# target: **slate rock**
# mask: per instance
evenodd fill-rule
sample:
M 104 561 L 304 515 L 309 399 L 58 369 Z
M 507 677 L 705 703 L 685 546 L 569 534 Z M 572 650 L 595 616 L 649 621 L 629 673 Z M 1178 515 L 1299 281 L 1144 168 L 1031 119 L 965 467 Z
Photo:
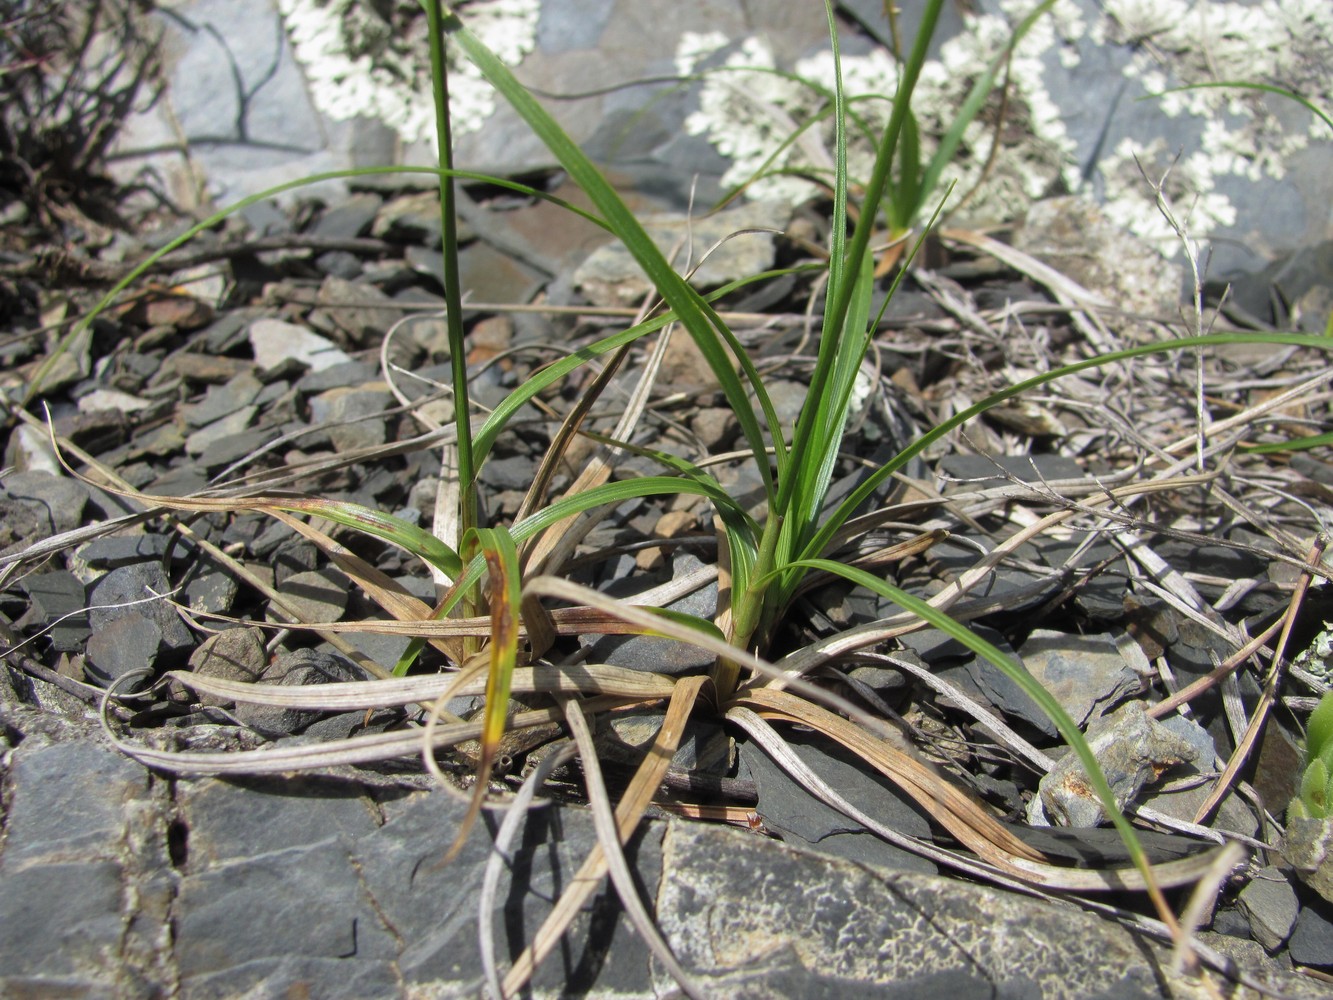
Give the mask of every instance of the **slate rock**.
M 357 680 L 364 679 L 359 670 L 340 657 L 316 649 L 300 649 L 280 654 L 265 671 L 261 682 L 268 684 L 306 685 Z M 274 706 L 239 703 L 233 712 L 236 718 L 259 732 L 274 736 L 297 734 L 322 715 L 318 712 L 292 709 Z
M 275 428 L 263 428 L 244 431 L 215 439 L 198 455 L 197 463 L 205 469 L 214 470 L 227 467 L 253 454 L 279 436 L 279 431 Z
M 1140 688 L 1139 678 L 1128 666 L 1110 636 L 1102 633 L 1077 635 L 1046 630 L 1034 630 L 1019 649 L 1024 666 L 1060 703 L 1081 728 L 1094 713 L 1098 714 Z M 1015 713 L 1026 719 L 1030 717 L 1031 711 Z M 1007 712 L 1011 709 L 1007 706 L 1000 706 Z
M 195 649 L 188 660 L 191 673 L 202 677 L 249 683 L 258 682 L 268 664 L 268 656 L 264 643 L 265 636 L 261 628 L 230 628 L 211 636 Z M 209 694 L 202 694 L 198 697 L 203 705 L 226 707 L 233 704 L 232 700 Z
M 323 622 L 339 620 L 346 609 L 349 596 L 347 579 L 338 571 L 331 569 L 297 572 L 283 580 L 281 595 L 306 622 Z M 284 616 L 273 616 L 279 620 L 289 620 Z
M 139 764 L 117 753 L 91 743 L 73 742 L 42 745 L 39 740 L 30 740 L 13 749 L 8 784 L 12 792 L 5 824 L 4 866 L 10 869 L 33 862 L 61 862 L 71 860 L 116 860 L 127 831 L 127 803 L 147 795 L 148 774 Z
M 177 785 L 176 802 L 180 819 L 188 830 L 188 871 L 195 874 L 210 871 L 238 861 L 326 843 L 341 838 L 348 843 L 373 833 L 379 826 L 374 805 L 363 785 L 341 777 L 296 776 L 288 778 L 258 778 L 181 780 Z
M 1288 953 L 1292 961 L 1297 964 L 1318 967 L 1333 967 L 1333 920 L 1314 906 L 1306 906 L 1301 909 L 1288 943 Z
M 362 888 L 346 848 L 332 840 L 244 859 L 183 878 L 174 908 L 175 954 L 184 989 L 196 977 L 222 972 L 248 962 L 291 955 L 330 959 L 358 957 L 386 960 L 394 956 L 393 938 L 378 917 Z
M 745 233 L 714 248 L 716 243 L 739 231 L 750 229 L 784 229 L 790 219 L 790 208 L 774 202 L 752 202 L 693 219 L 677 214 L 644 215 L 641 220 L 646 232 L 662 252 L 669 254 L 688 236 L 692 249 L 688 245 L 673 263 L 683 273 L 686 261 L 699 266 L 689 280 L 696 288 L 710 288 L 765 271 L 772 266 L 775 250 L 774 236 L 768 232 Z M 628 250 L 618 242 L 601 246 L 575 270 L 574 279 L 592 303 L 601 306 L 629 306 L 642 299 L 651 286 Z
M 608 663 L 633 669 L 675 675 L 703 670 L 714 662 L 715 657 L 702 649 L 673 639 L 637 635 L 627 636 L 581 636 L 581 642 L 589 648 L 588 662 Z M 715 581 L 666 605 L 669 610 L 694 615 L 711 621 L 716 611 L 717 585 Z M 672 560 L 676 576 L 688 574 L 701 564 L 697 557 L 683 553 Z
M 308 231 L 314 235 L 334 239 L 349 239 L 362 236 L 367 233 L 380 210 L 381 200 L 378 195 L 367 192 L 360 192 L 341 199 L 331 208 L 322 213 Z
M 317 294 L 317 308 L 310 315 L 311 323 L 325 328 L 329 322 L 355 346 L 372 346 L 402 315 L 394 306 L 394 300 L 374 285 L 363 281 L 355 282 L 327 274 Z
M 858 997 L 898 1000 L 957 1000 L 962 997 L 1123 999 L 1160 997 L 1159 968 L 1133 936 L 1081 912 L 922 873 L 873 871 L 845 860 L 817 858 L 737 831 L 698 824 L 672 823 L 665 841 L 664 881 L 656 896 L 658 921 L 665 939 L 705 995 L 779 998 Z
M 190 580 L 186 585 L 183 602 L 194 611 L 222 614 L 230 611 L 239 592 L 239 584 L 230 574 L 219 571 L 206 571 Z
M 108 685 L 132 671 L 143 669 L 154 670 L 157 665 L 163 638 L 161 624 L 152 617 L 132 609 L 122 616 L 96 629 L 87 641 L 85 672 L 92 682 Z
M 251 405 L 246 405 L 211 423 L 193 432 L 186 438 L 185 449 L 188 454 L 198 456 L 202 454 L 215 443 L 227 441 L 238 436 L 248 428 L 258 412 L 258 407 Z
M 13 472 L 0 478 L 0 487 L 7 498 L 20 504 L 37 515 L 38 535 L 27 538 L 28 542 L 79 527 L 82 523 L 84 509 L 89 497 L 88 489 L 81 483 L 66 476 L 56 476 L 40 471 Z
M 61 652 L 76 652 L 81 650 L 90 633 L 86 613 L 81 613 L 87 606 L 85 585 L 69 571 L 55 570 L 46 572 L 29 574 L 21 580 L 20 585 L 26 594 L 41 626 L 49 629 L 46 634 L 54 650 Z
M 383 444 L 387 438 L 387 423 L 381 415 L 395 401 L 384 382 L 374 382 L 357 387 L 343 387 L 330 389 L 310 399 L 311 423 L 318 425 L 328 425 L 327 430 L 334 449 L 341 452 Z
M 171 589 L 171 585 L 159 563 L 144 562 L 113 569 L 95 583 L 90 596 L 92 607 L 88 614 L 93 630 L 101 630 L 117 620 L 133 616 L 139 616 L 156 621 L 161 633 L 162 652 L 193 648 L 194 638 L 176 611 L 164 601 L 153 599 L 153 595 L 166 595 Z
M 264 387 L 251 371 L 245 370 L 222 385 L 210 385 L 203 398 L 197 402 L 181 408 L 181 415 L 190 427 L 201 428 L 230 415 L 254 402 Z
M 295 384 L 295 388 L 298 393 L 304 395 L 321 393 L 336 388 L 361 386 L 377 380 L 379 376 L 378 365 L 363 361 L 347 361 L 325 368 L 311 371 L 301 377 Z
M 361 259 L 349 251 L 336 250 L 320 254 L 315 261 L 316 267 L 324 274 L 346 280 L 353 280 L 361 276 L 363 270 Z
M 248 334 L 256 364 L 260 369 L 273 369 L 286 360 L 294 360 L 314 371 L 320 370 L 351 361 L 350 357 L 329 340 L 300 326 L 276 319 L 263 318 L 250 325 Z
M 378 1000 L 401 996 L 401 984 L 393 963 L 389 961 L 351 958 L 320 958 L 291 955 L 278 957 L 259 959 L 234 965 L 216 973 L 194 976 L 182 983 L 180 997 L 184 1000 L 232 1000 L 236 997 L 317 997 L 321 1000 Z
M 1293 817 L 1288 822 L 1281 846 L 1284 859 L 1295 871 L 1298 877 L 1326 901 L 1333 902 L 1333 820 L 1325 818 Z
M 120 535 L 98 538 L 76 549 L 77 560 L 95 569 L 113 569 L 136 563 L 156 560 L 160 561 L 166 554 L 170 541 L 166 535 L 154 534 Z M 182 545 L 178 542 L 175 547 L 177 558 L 183 558 Z
M 0 925 L 6 929 L 0 937 L 0 993 L 9 996 L 115 996 L 124 934 L 122 867 L 113 861 L 75 861 L 33 865 L 16 871 L 10 863 L 0 868 Z
M 25 424 L 19 424 L 11 433 L 4 452 L 4 466 L 19 472 L 38 471 L 54 476 L 64 475 L 63 470 L 50 445 L 48 433 L 42 429 Z
M 756 745 L 744 743 L 740 752 L 759 789 L 756 808 L 768 829 L 788 841 L 855 862 L 896 870 L 934 873 L 934 864 L 886 841 L 811 795 Z M 784 733 L 790 747 L 816 774 L 858 808 L 891 829 L 927 841 L 931 837 L 929 821 L 907 795 L 830 741 L 808 734 Z
M 1238 905 L 1247 917 L 1254 939 L 1270 952 L 1278 949 L 1291 933 L 1297 918 L 1299 907 L 1295 891 L 1280 870 L 1270 866 L 1255 873 L 1252 879 L 1239 894 Z

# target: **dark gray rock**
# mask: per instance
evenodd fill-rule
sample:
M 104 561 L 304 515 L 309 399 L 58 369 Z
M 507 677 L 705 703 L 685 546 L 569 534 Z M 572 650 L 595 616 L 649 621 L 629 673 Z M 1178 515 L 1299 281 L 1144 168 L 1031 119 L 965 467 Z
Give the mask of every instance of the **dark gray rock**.
M 81 650 L 90 633 L 86 614 L 80 613 L 87 606 L 85 586 L 71 573 L 61 569 L 42 573 L 33 573 L 23 578 L 20 585 L 28 597 L 36 619 L 34 623 L 50 629 L 47 634 L 54 650 L 61 652 L 73 652 Z
M 736 831 L 693 824 L 672 824 L 664 843 L 664 881 L 657 898 L 659 921 L 666 939 L 706 995 L 795 998 L 848 997 L 956 1000 L 960 997 L 1055 998 L 1145 998 L 1160 996 L 1159 968 L 1131 935 L 1104 925 L 1088 914 L 917 873 L 869 870 L 845 860 L 815 860 L 791 848 L 778 847 Z
M 339 364 L 312 371 L 301 377 L 295 386 L 298 393 L 305 394 L 321 393 L 336 388 L 360 386 L 378 379 L 378 366 L 368 362 L 350 360 Z
M 262 679 L 263 683 L 294 685 L 304 685 L 359 680 L 363 679 L 361 672 L 339 656 L 312 649 L 300 649 L 279 655 L 265 671 Z M 234 713 L 238 719 L 260 732 L 272 735 L 289 735 L 299 732 L 321 715 L 317 712 L 288 709 L 276 706 L 238 704 Z
M 1297 918 L 1299 907 L 1295 891 L 1280 870 L 1274 867 L 1268 867 L 1258 871 L 1239 895 L 1238 906 L 1247 917 L 1254 939 L 1271 952 L 1279 948 L 1291 933 Z
M 188 425 L 195 428 L 201 428 L 220 420 L 252 404 L 264 387 L 251 371 L 243 371 L 224 384 L 209 386 L 203 398 L 197 402 L 181 408 L 181 415 Z
M 172 588 L 160 564 L 144 562 L 113 569 L 94 584 L 90 596 L 92 607 L 88 613 L 92 629 L 99 631 L 118 620 L 134 617 L 150 619 L 156 623 L 161 633 L 159 653 L 174 652 L 194 647 L 194 638 L 173 607 L 163 601 L 153 599 L 154 595 L 166 595 Z
M 1288 952 L 1292 961 L 1298 964 L 1317 967 L 1333 967 L 1333 920 L 1313 904 L 1302 907 L 1288 944 Z
M 96 860 L 117 860 L 126 832 L 128 802 L 147 796 L 148 774 L 139 764 L 101 746 L 79 742 L 43 745 L 37 739 L 14 749 L 8 781 L 12 796 L 5 821 L 6 839 L 2 860 L 7 869 L 35 861 Z
M 373 382 L 366 385 L 335 388 L 321 393 L 310 400 L 311 423 L 318 425 L 328 424 L 329 438 L 335 450 L 341 452 L 383 444 L 388 437 L 387 421 L 381 415 L 395 400 L 383 382 Z
M 194 650 L 189 659 L 190 671 L 197 676 L 249 683 L 258 682 L 268 664 L 268 655 L 264 645 L 264 633 L 259 628 L 229 628 L 208 638 Z M 199 698 L 203 705 L 228 706 L 232 704 L 231 700 L 203 693 Z
M 758 786 L 759 799 L 756 809 L 768 829 L 787 841 L 855 862 L 887 869 L 934 873 L 934 864 L 889 843 L 812 796 L 756 746 L 746 743 L 739 750 Z M 930 839 L 930 823 L 911 799 L 885 778 L 868 775 L 864 766 L 826 740 L 809 734 L 785 733 L 790 747 L 806 765 L 858 808 L 891 829 L 917 838 Z
M 325 211 L 309 229 L 310 233 L 327 238 L 348 239 L 363 236 L 368 232 L 381 207 L 381 199 L 377 194 L 361 192 L 340 200 L 335 206 Z
M 251 961 L 296 956 L 331 959 L 366 958 L 382 960 L 394 957 L 393 936 L 378 918 L 358 878 L 346 848 L 331 839 L 324 842 L 243 859 L 183 878 L 173 910 L 176 943 L 175 956 L 184 986 L 195 977 L 217 973 Z
M 95 630 L 88 640 L 86 650 L 86 673 L 90 680 L 107 685 L 132 671 L 143 669 L 153 670 L 157 665 L 163 642 L 162 626 L 156 619 L 131 608 L 122 616 Z
M 710 666 L 716 657 L 696 647 L 676 640 L 637 635 L 633 636 L 589 636 L 580 638 L 590 648 L 588 662 L 608 663 L 635 669 L 675 675 L 699 671 Z M 698 616 L 710 621 L 716 612 L 717 586 L 715 581 L 667 605 L 669 610 Z M 701 564 L 696 557 L 684 553 L 673 560 L 674 571 L 680 575 L 688 573 Z
M 354 280 L 362 274 L 363 270 L 361 259 L 351 252 L 339 250 L 323 253 L 316 258 L 315 265 L 322 273 L 345 280 Z
M 340 836 L 346 843 L 373 834 L 379 825 L 378 809 L 365 787 L 347 778 L 304 776 L 289 779 L 181 780 L 176 791 L 177 814 L 188 830 L 188 871 L 197 874 L 242 860 L 330 842 Z
M 37 535 L 27 538 L 28 542 L 79 527 L 82 523 L 83 513 L 89 497 L 88 489 L 81 483 L 65 476 L 57 476 L 37 470 L 11 473 L 0 479 L 4 496 L 20 504 L 37 516 Z
M 351 958 L 319 958 L 286 955 L 240 963 L 213 974 L 194 976 L 182 983 L 180 996 L 185 1000 L 230 1000 L 238 996 L 269 997 L 307 996 L 330 1000 L 377 1000 L 402 996 L 401 984 L 393 963 L 389 961 Z
M 191 579 L 186 586 L 184 603 L 193 610 L 214 613 L 226 613 L 230 611 L 239 591 L 239 585 L 233 577 L 223 572 L 214 571 L 203 573 Z
M 0 925 L 6 929 L 0 937 L 0 993 L 9 996 L 115 996 L 122 964 L 121 945 L 124 936 L 122 870 L 116 862 L 107 861 L 37 864 L 16 871 L 9 863 L 0 869 Z
M 205 469 L 214 470 L 228 466 L 251 455 L 280 435 L 276 428 L 262 428 L 226 435 L 212 441 L 198 456 L 197 463 Z
M 160 560 L 166 555 L 170 541 L 167 536 L 158 534 L 142 534 L 138 535 L 119 535 L 96 539 L 76 549 L 76 559 L 95 569 L 113 569 L 135 563 Z M 185 555 L 179 542 L 176 547 L 177 558 Z
M 301 571 L 288 576 L 282 583 L 282 597 L 305 622 L 326 622 L 339 620 L 347 606 L 349 596 L 346 578 L 337 570 L 329 568 L 323 570 Z M 274 615 L 274 619 L 286 621 L 286 617 Z

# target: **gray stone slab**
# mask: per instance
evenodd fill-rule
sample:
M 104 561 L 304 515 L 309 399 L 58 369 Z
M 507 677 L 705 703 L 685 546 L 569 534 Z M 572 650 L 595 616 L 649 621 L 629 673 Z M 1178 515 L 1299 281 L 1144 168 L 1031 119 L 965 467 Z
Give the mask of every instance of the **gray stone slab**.
M 403 996 L 402 984 L 392 962 L 381 960 L 311 958 L 302 956 L 289 955 L 276 958 L 254 960 L 229 967 L 219 973 L 195 976 L 182 983 L 180 994 L 182 1000 L 231 1000 L 239 996 L 268 998 L 307 997 L 323 1000 L 378 1000 Z
M 393 937 L 379 921 L 364 892 L 345 846 L 331 839 L 323 843 L 252 857 L 183 878 L 173 909 L 176 961 L 183 981 L 223 971 L 248 962 L 291 955 L 331 959 L 358 957 L 390 960 L 395 952 Z
M 660 925 L 670 946 L 707 995 L 762 997 L 860 996 L 917 1000 L 976 996 L 1081 1000 L 1159 997 L 1159 972 L 1133 937 L 1072 908 L 1035 902 L 925 875 L 873 872 L 841 860 L 821 860 L 723 828 L 673 823 L 664 843 L 665 876 L 657 902 Z
M 8 780 L 10 803 L 5 822 L 6 838 L 1 858 L 8 869 L 38 860 L 97 859 L 119 859 L 126 833 L 128 803 L 148 795 L 148 775 L 141 765 L 104 746 L 77 742 L 31 746 L 26 742 L 14 749 Z
M 372 834 L 379 826 L 377 809 L 362 787 L 345 779 L 306 777 L 285 780 L 244 779 L 230 782 L 217 779 L 182 780 L 177 783 L 176 798 L 180 819 L 188 832 L 188 872 L 201 873 L 226 863 L 326 842 L 338 837 L 348 841 Z
M 0 871 L 0 977 L 0 994 L 7 996 L 113 996 L 123 963 L 120 949 L 124 932 L 122 868 L 111 860 L 32 865 L 16 872 L 7 864 Z M 69 982 L 73 990 L 68 994 L 61 993 L 57 984 L 62 980 Z M 53 980 L 50 993 L 38 992 L 44 984 Z

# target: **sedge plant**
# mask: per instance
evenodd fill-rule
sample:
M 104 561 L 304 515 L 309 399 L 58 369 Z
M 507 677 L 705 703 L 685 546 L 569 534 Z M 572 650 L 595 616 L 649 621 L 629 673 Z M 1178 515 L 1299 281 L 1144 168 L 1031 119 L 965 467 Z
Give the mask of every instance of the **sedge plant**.
M 1197 875 L 1197 868 L 1153 869 L 1073 718 L 1023 667 L 935 606 L 838 557 L 846 527 L 882 484 L 940 438 L 997 404 L 1063 376 L 1147 355 L 1255 340 L 1330 350 L 1333 338 L 1283 334 L 1213 334 L 1138 345 L 1055 369 L 998 391 L 922 434 L 835 505 L 828 503 L 858 376 L 879 323 L 872 306 L 876 282 L 873 237 L 913 226 L 937 192 L 938 168 L 918 163 L 911 101 L 944 0 L 931 0 L 903 69 L 871 173 L 855 201 L 847 170 L 848 99 L 839 80 L 829 96 L 835 163 L 826 292 L 809 392 L 793 428 L 783 428 L 755 364 L 713 303 L 761 274 L 705 296 L 678 274 L 607 179 L 509 69 L 439 0 L 422 0 L 429 19 L 440 167 L 426 171 L 439 177 L 455 424 L 452 440 L 457 530 L 442 538 L 385 514 L 347 503 L 282 495 L 140 499 L 170 509 L 222 511 L 260 509 L 300 527 L 397 620 L 390 622 L 320 623 L 321 630 L 398 632 L 436 646 L 457 670 L 444 678 L 408 676 L 412 656 L 400 662 L 395 678 L 280 692 L 180 675 L 197 690 L 301 707 L 429 703 L 435 707 L 423 751 L 429 765 L 436 749 L 470 739 L 480 740 L 478 778 L 456 848 L 484 801 L 491 763 L 506 729 L 563 718 L 560 706 L 510 713 L 510 692 L 556 692 L 561 699 L 584 695 L 583 709 L 668 699 L 662 730 L 614 812 L 615 836 L 587 864 L 503 984 L 504 992 L 517 990 L 560 933 L 649 805 L 691 713 L 708 706 L 781 755 L 770 724 L 774 720 L 812 727 L 845 744 L 906 789 L 981 860 L 940 851 L 940 860 L 971 871 L 1049 887 L 1144 888 L 1169 926 L 1174 922 L 1158 883 L 1177 884 Z M 772 641 L 803 584 L 815 573 L 836 576 L 875 592 L 998 666 L 1043 709 L 1084 766 L 1090 784 L 1124 841 L 1135 867 L 1100 880 L 1069 876 L 999 826 L 957 789 L 894 750 L 880 719 L 802 677 L 814 663 L 797 655 L 774 667 Z M 452 185 L 475 176 L 454 170 L 450 152 L 446 38 L 471 61 L 526 122 L 592 204 L 584 214 L 624 243 L 654 286 L 662 309 L 642 322 L 584 346 L 534 374 L 475 427 L 471 423 Z M 763 514 L 757 516 L 705 469 L 678 457 L 637 449 L 660 460 L 662 473 L 616 482 L 599 482 L 550 501 L 536 486 L 522 515 L 511 524 L 481 524 L 477 474 L 509 422 L 524 405 L 583 366 L 603 361 L 613 370 L 631 346 L 670 327 L 677 327 L 696 344 L 736 419 L 763 486 Z M 726 584 L 712 620 L 625 605 L 563 579 L 549 538 L 579 517 L 636 497 L 702 496 L 715 511 Z M 555 669 L 539 662 L 558 637 L 592 631 L 653 634 L 692 643 L 717 658 L 708 676 L 674 681 L 598 665 Z M 434 608 L 409 596 L 323 533 L 290 516 L 309 513 L 390 541 L 425 559 L 451 582 Z M 209 760 L 209 770 L 288 769 L 327 762 L 334 749 L 237 753 L 234 765 Z M 360 738 L 339 741 L 336 760 L 349 762 L 404 752 L 409 742 Z M 452 694 L 484 693 L 483 718 L 475 723 L 446 717 L 443 707 Z M 189 757 L 131 748 L 135 755 L 182 771 L 193 768 Z M 567 420 L 558 444 L 580 431 L 589 400 Z M 539 198 L 546 195 L 506 180 L 486 179 Z M 826 5 L 836 63 L 837 33 L 832 3 Z M 820 794 L 855 814 L 855 808 L 826 788 Z

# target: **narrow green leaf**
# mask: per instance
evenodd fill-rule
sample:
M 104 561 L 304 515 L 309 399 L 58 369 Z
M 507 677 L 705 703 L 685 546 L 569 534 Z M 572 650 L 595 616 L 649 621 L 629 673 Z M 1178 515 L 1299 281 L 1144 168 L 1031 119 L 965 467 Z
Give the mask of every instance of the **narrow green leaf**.
M 1066 743 L 1077 755 L 1107 815 L 1118 831 L 1135 865 L 1151 885 L 1152 880 L 1149 862 L 1136 833 L 1125 817 L 1095 757 L 1077 725 L 1061 705 L 1025 668 L 963 625 L 921 599 L 863 570 L 827 559 L 799 560 L 801 566 L 831 573 L 871 590 L 924 620 L 996 666 L 1033 700 L 1053 723 Z
M 734 358 L 742 367 L 769 420 L 774 412 L 763 386 L 739 342 L 688 283 L 674 271 L 624 201 L 577 144 L 560 127 L 553 118 L 516 79 L 508 67 L 467 28 L 455 13 L 445 18 L 445 28 L 482 74 L 506 99 L 594 204 L 614 233 L 621 240 L 700 349 L 735 414 L 750 448 L 757 456 L 765 452 L 762 429 L 748 395 L 732 365 Z M 766 462 L 758 465 L 769 498 L 775 494 L 773 478 Z

